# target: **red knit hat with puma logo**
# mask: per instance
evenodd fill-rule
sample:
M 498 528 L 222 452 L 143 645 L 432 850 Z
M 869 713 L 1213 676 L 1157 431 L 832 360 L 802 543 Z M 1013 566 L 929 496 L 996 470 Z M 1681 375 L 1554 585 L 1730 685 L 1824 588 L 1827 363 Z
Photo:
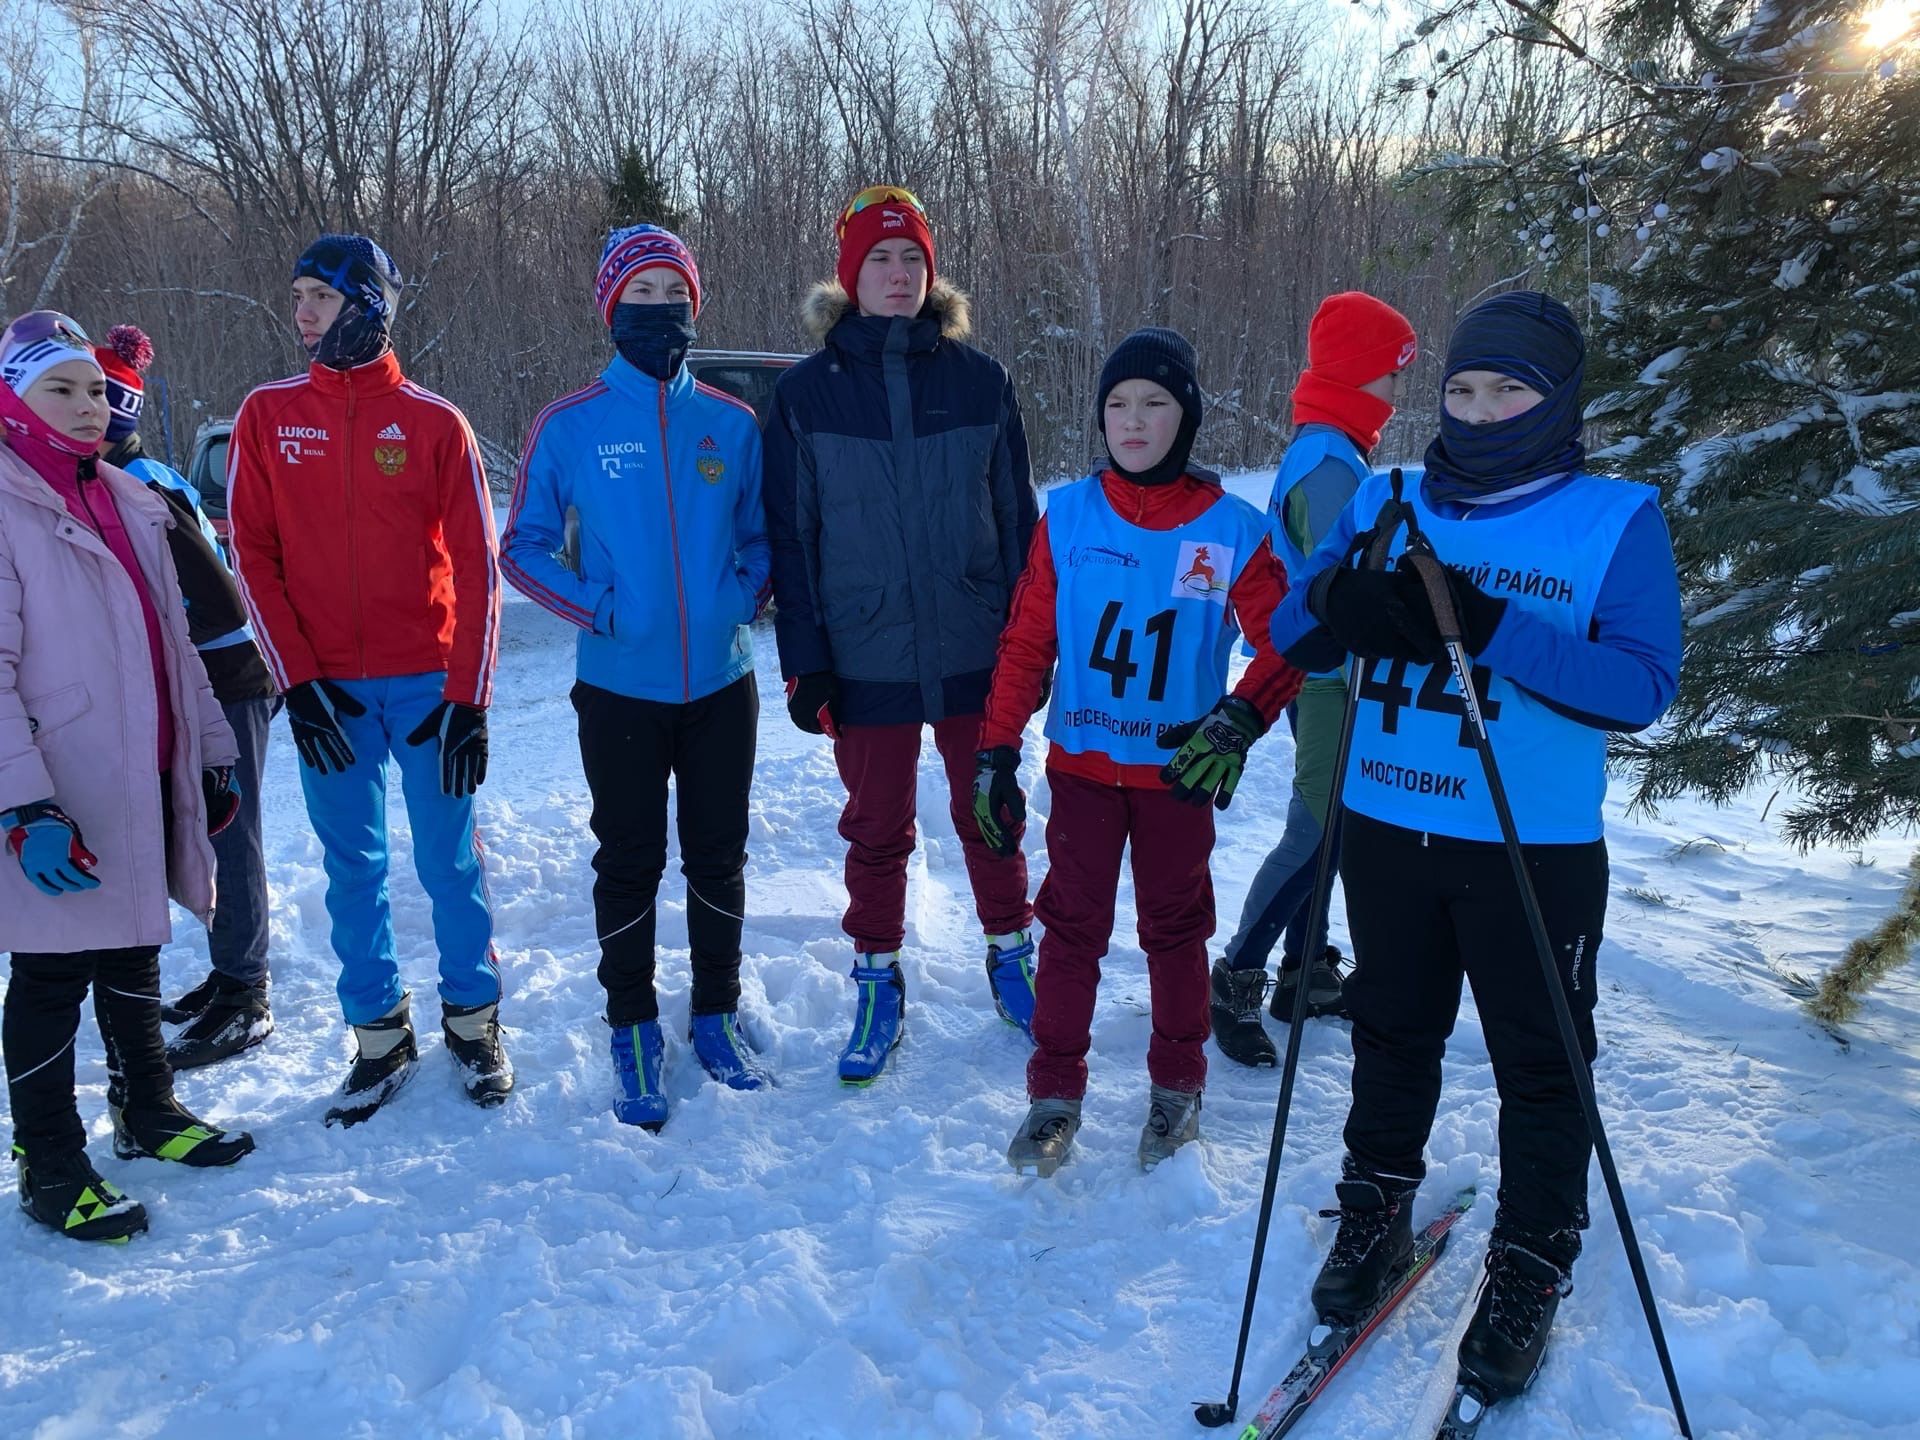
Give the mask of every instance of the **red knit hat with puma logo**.
M 862 189 L 843 210 L 835 228 L 839 246 L 835 276 L 850 299 L 857 296 L 858 273 L 870 250 L 884 240 L 905 239 L 919 246 L 925 255 L 930 286 L 935 270 L 935 248 L 924 210 L 912 193 L 898 186 L 878 185 Z

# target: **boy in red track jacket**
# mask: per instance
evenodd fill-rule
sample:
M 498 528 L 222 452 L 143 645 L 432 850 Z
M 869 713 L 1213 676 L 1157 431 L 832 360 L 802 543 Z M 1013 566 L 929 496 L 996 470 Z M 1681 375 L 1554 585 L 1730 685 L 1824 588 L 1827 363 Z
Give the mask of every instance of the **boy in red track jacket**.
M 1147 329 L 1126 337 L 1103 368 L 1097 405 L 1111 461 L 1106 471 L 1052 492 L 1002 637 L 981 735 L 974 808 L 989 845 L 1010 844 L 1026 811 L 1016 778 L 1021 733 L 1057 657 L 1058 669 L 1046 727 L 1052 809 L 1046 829 L 1051 870 L 1035 904 L 1042 925 L 1028 1089 L 1033 1106 L 1008 1151 L 1015 1168 L 1050 1175 L 1066 1156 L 1079 1121 L 1100 959 L 1109 947 L 1122 851 L 1131 844 L 1141 944 L 1146 951 L 1152 995 L 1151 1096 L 1138 1156 L 1147 1169 L 1196 1136 L 1208 1030 L 1207 942 L 1215 922 L 1209 866 L 1214 809 L 1227 807 L 1249 745 L 1263 734 L 1298 689 L 1303 676 L 1273 651 L 1267 627 L 1286 587 L 1262 514 L 1187 462 L 1202 413 L 1191 345 L 1171 330 Z M 1223 695 L 1231 645 L 1244 630 L 1257 655 L 1232 695 Z
M 498 639 L 499 581 L 491 501 L 473 433 L 452 403 L 404 379 L 387 333 L 401 279 L 385 252 L 362 236 L 327 235 L 307 249 L 294 271 L 295 324 L 314 361 L 306 373 L 256 388 L 243 403 L 229 446 L 229 504 L 235 570 L 263 653 L 285 695 L 310 817 L 324 848 L 333 944 L 343 968 L 338 990 L 359 1051 L 330 1123 L 363 1120 L 408 1077 L 417 1049 L 398 969 L 387 893 L 386 776 L 389 755 L 400 764 L 418 874 L 432 901 L 447 1045 L 476 1104 L 501 1103 L 514 1083 L 497 1031 L 500 984 L 471 796 L 487 772 L 487 718 Z

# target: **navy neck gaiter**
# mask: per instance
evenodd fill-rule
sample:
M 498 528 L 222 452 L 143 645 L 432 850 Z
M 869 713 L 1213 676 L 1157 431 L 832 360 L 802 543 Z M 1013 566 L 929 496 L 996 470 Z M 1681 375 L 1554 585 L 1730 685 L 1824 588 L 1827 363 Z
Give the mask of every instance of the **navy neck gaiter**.
M 1532 409 L 1504 421 L 1472 426 L 1449 415 L 1442 404 L 1439 433 L 1426 451 L 1424 492 L 1429 500 L 1485 501 L 1529 483 L 1579 470 L 1585 460 L 1580 393 L 1584 382 L 1585 342 L 1572 314 L 1559 301 L 1538 292 L 1521 291 L 1496 296 L 1471 309 L 1457 324 L 1449 343 L 1443 381 L 1465 370 L 1485 370 L 1512 377 L 1540 391 L 1544 399 Z
M 618 353 L 637 369 L 664 385 L 677 376 L 687 353 L 697 338 L 690 301 L 647 304 L 622 302 L 613 307 L 611 333 Z

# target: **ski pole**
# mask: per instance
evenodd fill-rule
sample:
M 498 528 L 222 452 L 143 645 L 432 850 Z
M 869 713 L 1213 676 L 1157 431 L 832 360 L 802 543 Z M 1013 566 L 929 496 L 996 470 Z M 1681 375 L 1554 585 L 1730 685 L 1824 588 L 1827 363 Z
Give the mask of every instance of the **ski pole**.
M 1620 1180 L 1604 1130 L 1596 1096 L 1539 903 L 1528 872 L 1504 784 L 1498 768 L 1464 646 L 1463 630 L 1444 568 L 1411 513 L 1407 516 L 1408 542 L 1400 564 L 1411 568 L 1423 583 L 1462 701 L 1473 743 L 1478 754 L 1581 1103 L 1682 1437 L 1692 1437 L 1680 1389 Z
M 1276 1108 L 1229 1392 L 1225 1402 L 1196 1402 L 1195 1415 L 1201 1425 L 1211 1428 L 1223 1426 L 1234 1420 L 1276 1192 L 1308 1004 L 1308 988 L 1303 975 L 1294 999 L 1294 1008 Z M 1335 837 L 1358 702 L 1358 690 L 1350 681 L 1336 755 L 1325 829 L 1317 863 L 1315 883 L 1309 905 L 1305 955 L 1318 955 L 1324 945 L 1328 921 Z M 1340 564 L 1359 562 L 1358 569 L 1385 570 L 1394 537 L 1402 524 L 1412 524 L 1411 510 L 1400 499 L 1399 470 L 1395 470 L 1394 498 L 1382 509 L 1373 527 L 1357 536 Z M 1282 896 L 1276 895 L 1261 914 L 1257 929 L 1279 922 Z

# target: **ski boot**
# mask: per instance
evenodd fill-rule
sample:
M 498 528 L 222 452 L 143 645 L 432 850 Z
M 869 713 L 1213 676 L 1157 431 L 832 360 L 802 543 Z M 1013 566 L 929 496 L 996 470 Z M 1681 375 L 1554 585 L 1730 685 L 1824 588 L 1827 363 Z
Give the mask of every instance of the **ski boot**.
M 620 1123 L 636 1126 L 657 1134 L 668 1118 L 668 1104 L 660 1085 L 664 1063 L 664 1036 L 657 1019 L 612 1027 L 611 1051 L 615 1069 L 618 1094 L 613 1107 L 615 1117 Z
M 215 971 L 198 986 L 162 1009 L 162 1020 L 187 1027 L 166 1043 L 169 1066 L 176 1071 L 200 1067 L 222 1061 L 262 1043 L 274 1030 L 266 985 L 248 986 Z
M 122 1105 L 110 1093 L 109 1110 L 114 1130 L 113 1151 L 118 1159 L 152 1158 L 175 1162 L 194 1168 L 220 1167 L 233 1164 L 256 1148 L 253 1138 L 248 1132 L 227 1132 L 198 1119 L 170 1095 L 156 1102 Z
M 696 1015 L 691 1018 L 688 1037 L 697 1059 L 711 1077 L 731 1089 L 753 1091 L 770 1088 L 774 1083 L 771 1075 L 761 1063 L 750 1037 L 740 1025 L 737 1010 L 707 1015 Z
M 1289 969 L 1283 967 L 1273 993 L 1268 1013 L 1283 1022 L 1291 1023 L 1294 1011 L 1297 989 L 1304 971 L 1308 988 L 1307 1014 L 1309 1018 L 1346 1015 L 1342 973 L 1339 966 L 1343 956 L 1337 947 L 1328 945 L 1320 956 L 1309 964 Z
M 1032 1100 L 1028 1113 L 1011 1141 L 1007 1153 L 1008 1162 L 1017 1172 L 1034 1174 L 1042 1178 L 1050 1177 L 1069 1157 L 1073 1140 L 1081 1124 L 1082 1101 L 1076 1099 L 1047 1098 Z
M 845 1084 L 868 1085 L 881 1074 L 904 1032 L 905 985 L 897 951 L 881 955 L 859 955 L 851 974 L 857 985 L 857 1004 L 851 1037 L 838 1062 L 839 1077 Z
M 410 1019 L 410 998 L 404 995 L 394 1008 L 374 1021 L 353 1026 L 357 1047 L 356 1058 L 339 1092 L 339 1103 L 328 1111 L 324 1120 L 327 1125 L 353 1126 L 366 1120 L 403 1088 L 416 1069 L 417 1047 Z
M 1142 1131 L 1137 1154 L 1141 1169 L 1150 1171 L 1186 1143 L 1198 1137 L 1202 1093 L 1173 1090 L 1154 1084 L 1151 1088 L 1148 1119 Z
M 1571 1292 L 1570 1268 L 1540 1251 L 1566 1247 L 1541 1245 L 1537 1249 L 1496 1232 L 1490 1244 L 1477 1308 L 1457 1350 L 1461 1384 L 1477 1391 L 1486 1405 L 1517 1396 L 1529 1387 L 1543 1360 L 1549 1333 L 1561 1300 Z M 1577 1234 L 1572 1248 L 1577 1255 Z
M 1035 996 L 1035 946 L 1029 930 L 1022 930 L 1011 934 L 987 936 L 986 970 L 992 988 L 996 1010 L 1002 1019 L 1019 1028 L 1031 1041 Z
M 1310 1299 L 1316 1313 L 1327 1324 L 1351 1323 L 1377 1307 L 1412 1252 L 1411 1203 L 1419 1182 L 1368 1174 L 1348 1156 L 1343 1165 L 1343 1179 L 1335 1186 L 1340 1208 L 1320 1211 L 1324 1218 L 1337 1218 L 1340 1222 L 1331 1250 L 1314 1284 Z
M 18 1166 L 18 1188 L 21 1207 L 31 1218 L 72 1239 L 121 1244 L 149 1228 L 145 1209 L 99 1175 L 83 1149 L 30 1161 L 21 1145 L 15 1144 L 12 1150 Z
M 498 1001 L 467 1007 L 443 1003 L 443 1031 L 446 1048 L 460 1068 L 467 1098 L 486 1109 L 503 1104 L 514 1087 L 515 1075 L 502 1043 L 498 1015 Z
M 1215 961 L 1210 973 L 1210 1018 L 1215 1040 L 1223 1056 L 1250 1067 L 1274 1067 L 1277 1063 L 1277 1052 L 1259 1016 L 1269 982 L 1265 969 L 1231 970 L 1221 961 Z

